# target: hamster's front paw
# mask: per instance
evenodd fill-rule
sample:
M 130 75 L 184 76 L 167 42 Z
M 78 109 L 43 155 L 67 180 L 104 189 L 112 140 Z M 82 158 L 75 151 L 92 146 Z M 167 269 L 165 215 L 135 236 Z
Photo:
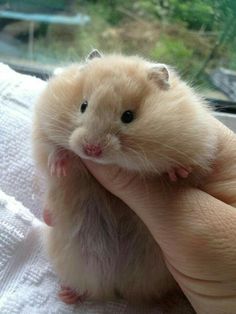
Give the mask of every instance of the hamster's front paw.
M 61 286 L 61 289 L 58 295 L 59 297 L 64 303 L 69 304 L 74 304 L 78 302 L 82 302 L 81 303 L 85 301 L 88 295 L 87 290 L 85 293 L 81 294 L 80 294 L 74 290 L 69 287 L 65 286 Z
M 171 168 L 167 173 L 171 182 L 175 182 L 179 179 L 177 178 L 187 178 L 192 171 L 192 168 L 189 166 L 184 167 L 180 166 L 176 167 Z
M 48 168 L 49 166 L 51 176 L 55 175 L 59 178 L 67 175 L 67 171 L 69 163 L 70 155 L 69 151 L 61 148 L 62 149 L 57 149 L 49 155 L 48 160 Z

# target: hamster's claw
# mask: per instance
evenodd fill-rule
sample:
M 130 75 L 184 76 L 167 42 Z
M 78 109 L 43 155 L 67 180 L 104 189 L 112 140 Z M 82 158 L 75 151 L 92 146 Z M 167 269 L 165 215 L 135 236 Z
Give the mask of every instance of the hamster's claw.
M 187 178 L 192 171 L 192 168 L 189 166 L 183 167 L 179 166 L 179 167 L 172 168 L 167 172 L 170 180 L 171 182 L 175 182 L 179 179 L 177 178 Z
M 64 303 L 69 304 L 74 304 L 78 302 L 84 302 L 88 295 L 87 290 L 85 293 L 81 294 L 80 294 L 74 290 L 68 287 L 62 285 L 61 290 L 58 295 L 59 297 Z
M 59 178 L 67 175 L 67 169 L 68 165 L 69 155 L 68 151 L 64 150 L 57 150 L 51 154 L 48 159 L 48 164 L 50 171 L 51 176 L 57 175 L 56 176 Z

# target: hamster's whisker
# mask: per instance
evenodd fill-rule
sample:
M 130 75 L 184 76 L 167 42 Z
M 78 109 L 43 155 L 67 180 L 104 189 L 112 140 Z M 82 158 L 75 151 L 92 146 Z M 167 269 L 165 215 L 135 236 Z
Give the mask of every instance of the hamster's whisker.
M 67 140 L 59 136 L 54 135 L 49 138 L 54 142 L 55 145 L 59 147 L 62 146 L 68 147 L 68 142 L 66 141 Z
M 204 166 L 198 162 L 193 158 L 187 154 L 175 148 L 174 147 L 162 142 L 155 140 L 156 141 L 150 140 L 149 141 L 145 138 L 144 140 L 153 144 L 155 144 L 155 143 L 164 147 L 166 147 L 171 150 L 178 153 L 179 154 L 185 157 L 193 163 L 193 165 L 195 165 L 199 166 L 204 169 L 207 169 L 207 167 L 204 168 Z M 166 155 L 161 155 L 159 151 L 158 154 L 162 156 L 165 159 L 169 159 L 171 162 L 171 159 L 174 163 L 175 165 L 176 163 L 180 166 L 187 166 L 185 165 L 184 165 L 179 162 L 177 162 L 177 160 L 171 158 Z
M 50 139 L 56 138 L 64 142 L 67 142 L 68 143 L 69 134 L 66 134 L 65 132 L 65 134 L 60 131 L 61 132 L 55 131 L 57 130 L 53 130 L 51 131 L 55 133 L 50 135 Z
M 139 157 L 143 160 L 142 161 L 146 163 L 147 167 L 147 169 L 150 169 L 155 173 L 159 172 L 157 168 L 157 167 L 154 166 L 152 162 L 150 162 L 145 151 L 144 150 L 139 144 L 138 146 L 142 153 L 144 158 L 141 158 L 141 156 Z M 139 155 L 138 152 L 137 155 Z
M 63 128 L 56 127 L 50 126 L 47 128 L 51 131 L 50 132 L 56 131 L 55 132 L 59 133 L 57 134 L 64 137 L 66 136 L 70 136 L 71 132 L 68 131 Z M 45 127 L 38 127 L 38 130 L 45 132 Z
M 124 152 L 121 152 L 122 157 L 123 156 L 122 160 L 124 161 L 125 167 L 127 169 L 129 169 L 129 163 Z
M 52 125 L 50 128 L 51 131 L 57 132 L 58 135 L 68 136 L 68 138 L 71 134 L 72 133 L 68 130 L 63 129 L 65 128 L 55 127 L 55 129 Z
M 157 169 L 154 169 L 153 165 L 149 162 L 145 155 L 143 151 L 142 150 L 143 156 L 140 156 L 140 154 L 134 150 L 132 149 L 131 148 L 132 153 L 136 155 L 136 156 L 140 163 L 141 161 L 142 167 L 146 170 L 144 171 L 151 172 L 149 171 L 154 171 Z M 141 174 L 143 172 L 142 170 Z
M 176 152 L 189 159 L 193 164 L 194 165 L 200 166 L 202 169 L 206 169 L 208 168 L 203 166 L 203 165 L 196 161 L 197 160 L 193 158 L 187 154 L 175 148 L 170 146 L 167 144 L 162 143 L 162 145 L 170 149 L 171 150 Z M 179 163 L 177 163 L 181 166 L 185 166 L 187 165 L 183 165 Z M 164 157 L 167 158 L 167 156 Z
M 56 102 L 56 103 L 60 105 L 61 104 L 61 100 L 62 98 L 66 98 L 67 96 L 67 92 L 65 92 L 62 90 L 60 90 L 59 94 L 58 92 L 56 93 L 54 92 L 53 87 L 50 86 L 50 83 L 48 86 L 48 90 L 49 92 L 52 96 Z M 69 80 L 65 80 L 63 79 L 61 80 L 68 84 L 69 82 L 70 84 Z
M 67 123 L 55 118 L 50 117 L 49 120 L 50 123 L 53 124 L 51 123 L 56 123 L 56 126 L 59 127 L 68 129 L 68 127 Z M 45 117 L 46 119 L 46 116 Z
M 143 150 L 141 146 L 136 143 L 134 144 L 138 147 L 139 151 L 141 151 L 144 158 L 140 158 L 140 154 L 130 147 L 129 148 L 130 151 L 135 154 L 142 163 L 144 167 L 148 172 L 152 171 L 154 173 L 159 173 L 157 174 L 161 175 L 161 173 L 158 169 L 158 168 L 153 165 L 149 160 L 146 155 L 145 151 Z M 163 160 L 167 160 L 171 162 L 170 163 L 174 165 L 178 164 L 178 165 L 183 167 L 186 166 L 178 162 L 174 159 L 166 155 L 162 154 L 159 151 L 158 154 Z
M 68 126 L 67 122 L 63 122 L 61 119 L 56 117 L 49 114 L 44 111 L 41 111 L 41 114 L 46 118 L 50 118 L 48 119 L 56 122 L 58 122 L 58 124 L 63 125 L 68 128 Z M 69 118 L 75 117 L 74 116 L 74 115 L 70 113 L 66 112 L 65 111 L 65 115 Z
M 134 144 L 137 148 L 138 146 L 138 152 L 131 146 L 133 146 L 132 139 L 130 143 L 128 139 L 126 146 L 127 144 L 127 149 L 136 155 L 137 159 L 140 160 L 143 165 L 144 169 L 148 170 L 148 172 L 153 171 L 155 173 L 157 173 L 158 170 L 149 160 L 146 153 L 142 147 L 138 143 L 134 142 Z M 140 150 L 142 154 L 141 156 L 140 154 Z
M 153 171 L 155 174 L 157 171 L 157 170 L 147 158 L 146 154 L 145 153 L 141 147 L 139 147 L 139 150 L 142 152 L 143 156 L 141 156 L 139 152 L 135 151 L 133 148 L 129 147 L 128 146 L 128 150 L 134 154 L 142 165 L 145 170 L 146 171 L 148 172 Z M 141 172 L 140 170 L 140 173 L 143 173 L 143 171 Z
M 127 149 L 127 151 L 132 153 L 134 156 L 135 154 L 135 156 L 143 166 L 144 169 L 148 169 L 148 167 L 146 161 L 147 160 L 145 160 L 142 158 L 141 158 L 139 153 L 129 146 L 125 148 Z M 125 153 L 124 156 L 126 156 Z

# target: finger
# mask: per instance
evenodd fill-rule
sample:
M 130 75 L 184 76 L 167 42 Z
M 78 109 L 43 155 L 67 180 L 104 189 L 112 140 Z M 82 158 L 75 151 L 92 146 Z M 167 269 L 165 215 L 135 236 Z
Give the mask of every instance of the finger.
M 92 175 L 108 190 L 115 195 L 124 200 L 128 198 L 132 192 L 133 192 L 137 189 L 137 185 L 141 184 L 141 181 L 137 174 L 133 172 L 129 172 L 126 170 L 114 165 L 104 165 L 95 163 L 89 160 L 82 160 Z M 135 194 L 133 193 L 133 198 Z

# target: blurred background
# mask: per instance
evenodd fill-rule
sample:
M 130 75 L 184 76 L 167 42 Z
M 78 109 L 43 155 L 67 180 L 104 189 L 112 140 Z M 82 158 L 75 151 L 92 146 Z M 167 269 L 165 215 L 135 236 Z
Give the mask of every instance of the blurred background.
M 229 101 L 233 103 L 236 101 L 236 0 L 162 0 L 150 1 L 142 0 L 132 1 L 110 0 L 89 0 L 85 1 L 77 0 L 12 0 L 6 1 L 0 0 L 0 61 L 7 63 L 24 72 L 31 72 L 38 76 L 47 75 L 57 67 L 82 60 L 93 47 L 105 52 L 121 52 L 127 54 L 138 54 L 151 60 L 170 64 L 176 67 L 184 79 L 186 79 L 201 90 L 207 97 Z

